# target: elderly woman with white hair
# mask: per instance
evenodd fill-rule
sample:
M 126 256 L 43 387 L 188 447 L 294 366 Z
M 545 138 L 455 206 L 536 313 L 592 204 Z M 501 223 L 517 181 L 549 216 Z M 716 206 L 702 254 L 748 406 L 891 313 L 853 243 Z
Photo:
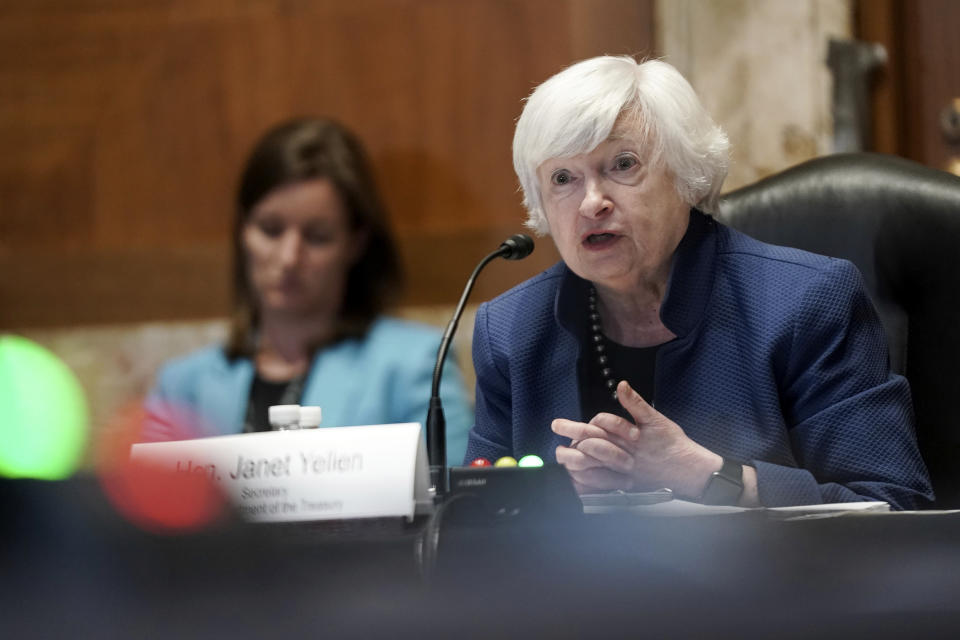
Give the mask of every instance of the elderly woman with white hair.
M 885 500 L 895 508 L 917 508 L 933 498 L 930 482 L 916 442 L 908 383 L 890 372 L 884 333 L 855 267 L 848 262 L 761 243 L 720 224 L 711 217 L 728 167 L 728 142 L 680 73 L 664 62 L 605 56 L 577 63 L 541 84 L 529 98 L 516 127 L 513 156 L 532 230 L 551 235 L 563 261 L 478 308 L 473 349 L 477 378 L 476 423 L 470 434 L 467 459 L 536 454 L 567 467 L 580 493 L 672 489 L 677 497 L 706 503 L 773 506 L 869 500 Z

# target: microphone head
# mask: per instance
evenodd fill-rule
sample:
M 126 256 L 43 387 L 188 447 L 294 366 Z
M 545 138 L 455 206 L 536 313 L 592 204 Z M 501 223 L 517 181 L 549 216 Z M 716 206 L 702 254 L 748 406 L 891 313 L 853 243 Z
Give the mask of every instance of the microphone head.
M 519 260 L 525 258 L 531 254 L 534 248 L 534 242 L 532 238 L 525 234 L 516 234 L 511 236 L 502 243 L 500 247 L 503 257 L 509 260 Z

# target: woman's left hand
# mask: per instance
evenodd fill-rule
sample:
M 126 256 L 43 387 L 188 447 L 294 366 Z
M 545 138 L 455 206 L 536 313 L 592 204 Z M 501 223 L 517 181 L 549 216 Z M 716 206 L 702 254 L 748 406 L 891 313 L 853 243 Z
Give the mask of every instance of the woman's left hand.
M 570 446 L 559 446 L 556 451 L 558 462 L 568 469 L 579 493 L 620 489 L 631 491 L 648 491 L 669 487 L 678 497 L 695 500 L 701 496 L 712 473 L 722 467 L 722 457 L 689 439 L 681 427 L 653 408 L 624 380 L 616 388 L 620 403 L 634 419 L 635 423 L 609 413 L 596 414 L 588 423 L 556 418 L 552 423 L 552 430 L 573 440 Z

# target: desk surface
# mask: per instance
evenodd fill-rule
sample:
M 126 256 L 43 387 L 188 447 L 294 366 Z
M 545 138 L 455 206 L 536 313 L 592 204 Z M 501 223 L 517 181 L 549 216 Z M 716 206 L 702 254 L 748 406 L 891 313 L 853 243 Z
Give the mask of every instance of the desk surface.
M 57 483 L 0 480 L 0 618 L 13 637 L 88 636 L 141 637 L 146 629 L 158 637 L 252 637 L 317 634 L 348 637 L 409 636 L 435 632 L 441 637 L 593 636 L 770 637 L 954 637 L 960 628 L 960 514 L 869 514 L 790 522 L 774 521 L 756 512 L 697 518 L 651 518 L 617 515 L 484 526 L 391 521 L 310 526 L 228 525 L 194 535 L 163 536 L 144 533 L 120 519 L 101 496 L 95 482 L 81 479 Z

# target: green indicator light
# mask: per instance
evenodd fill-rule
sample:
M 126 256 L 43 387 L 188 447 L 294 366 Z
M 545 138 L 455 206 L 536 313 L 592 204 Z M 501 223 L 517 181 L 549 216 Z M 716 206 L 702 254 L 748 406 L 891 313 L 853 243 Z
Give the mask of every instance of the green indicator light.
M 520 467 L 534 468 L 535 467 L 542 467 L 544 464 L 543 460 L 538 456 L 532 454 L 524 456 L 519 460 L 518 465 Z
M 0 335 L 0 476 L 52 480 L 67 478 L 76 470 L 86 446 L 88 422 L 87 404 L 82 388 L 68 367 L 51 352 L 31 341 L 17 336 Z

